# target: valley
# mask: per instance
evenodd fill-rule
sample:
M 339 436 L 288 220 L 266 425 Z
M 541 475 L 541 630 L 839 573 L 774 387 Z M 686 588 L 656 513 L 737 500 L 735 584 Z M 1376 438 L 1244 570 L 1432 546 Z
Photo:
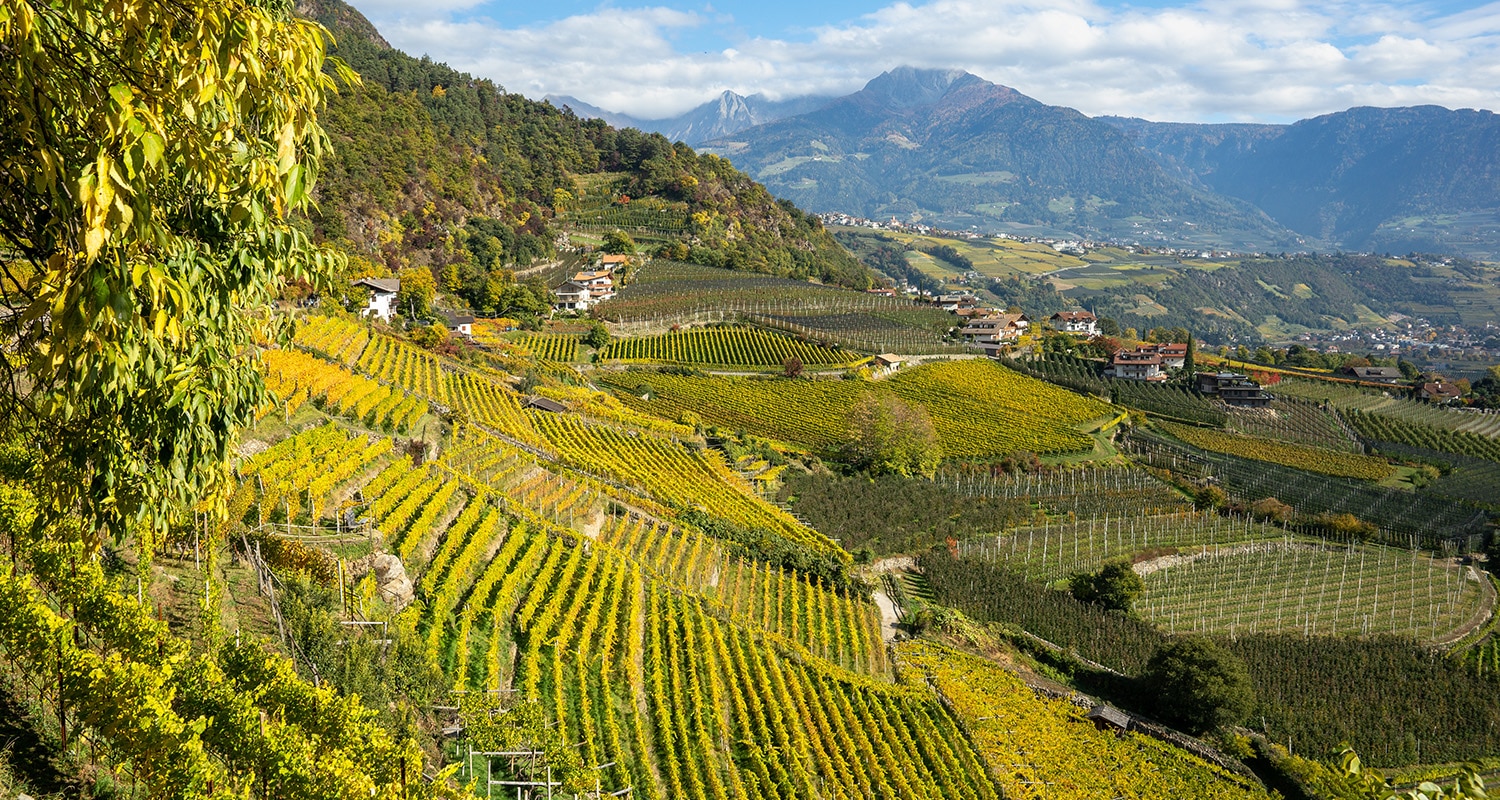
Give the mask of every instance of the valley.
M 342 0 L 160 4 L 0 2 L 0 52 L 6 53 L 0 215 L 0 798 L 690 800 L 1390 800 L 1475 800 L 1500 770 L 1500 288 L 1487 175 L 1491 112 L 1359 108 L 1289 124 L 1173 123 L 1085 115 L 955 69 L 892 68 L 846 96 L 729 92 L 680 116 L 642 120 L 559 95 L 542 101 L 398 48 Z M 544 25 L 504 43 L 521 52 Z

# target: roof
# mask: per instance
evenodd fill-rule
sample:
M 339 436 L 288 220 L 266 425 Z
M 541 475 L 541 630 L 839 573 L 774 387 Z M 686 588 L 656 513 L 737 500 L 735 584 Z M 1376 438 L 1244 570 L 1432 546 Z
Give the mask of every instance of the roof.
M 889 353 L 875 355 L 874 359 L 887 363 L 899 363 L 905 360 L 903 356 Z
M 606 264 L 619 264 L 628 263 L 631 257 L 629 255 L 617 254 L 604 254 L 601 259 L 601 263 Z
M 444 314 L 445 318 L 450 326 L 455 326 L 467 324 L 473 324 L 475 321 L 475 316 L 468 314 Z
M 364 286 L 374 291 L 385 293 L 394 294 L 399 292 L 400 282 L 399 278 L 380 278 L 366 277 L 357 279 L 351 282 L 351 286 Z
M 536 396 L 532 396 L 527 399 L 523 407 L 528 408 L 532 408 L 553 413 L 562 413 L 568 410 L 566 406 L 554 400 L 548 398 Z
M 1114 364 L 1162 364 L 1162 357 L 1156 353 L 1147 351 L 1121 351 L 1115 354 L 1114 359 Z
M 1097 319 L 1094 314 L 1088 311 L 1066 311 L 1062 312 L 1058 312 L 1052 315 L 1051 319 L 1060 319 L 1066 321 L 1093 321 Z
M 1098 722 L 1103 722 L 1122 729 L 1129 729 L 1132 719 L 1129 715 L 1117 708 L 1104 704 L 1100 704 L 1093 707 L 1086 715 L 1088 719 Z
M 1386 378 L 1393 378 L 1398 379 L 1404 377 L 1398 368 L 1392 367 L 1355 367 L 1351 370 L 1356 376 L 1363 377 Z
M 1175 343 L 1159 344 L 1155 348 L 1157 352 L 1163 355 L 1181 356 L 1185 357 L 1188 349 L 1186 344 Z
M 1437 382 L 1428 382 L 1421 385 L 1421 391 L 1429 395 L 1433 395 L 1451 397 L 1458 397 L 1462 395 L 1462 391 L 1455 385 L 1439 381 Z
M 582 294 L 590 292 L 588 287 L 569 280 L 552 291 L 556 294 Z

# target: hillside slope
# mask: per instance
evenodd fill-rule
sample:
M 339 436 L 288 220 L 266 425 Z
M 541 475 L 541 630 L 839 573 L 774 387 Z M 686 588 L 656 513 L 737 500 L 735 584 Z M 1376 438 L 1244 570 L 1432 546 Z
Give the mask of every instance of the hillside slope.
M 1457 252 L 1487 258 L 1500 251 L 1500 158 L 1500 118 L 1488 111 L 1421 106 L 1405 108 L 1355 108 L 1287 125 L 1198 125 L 1106 118 L 1169 166 L 1187 174 L 1213 190 L 1256 204 L 1280 223 L 1299 232 L 1346 248 L 1396 252 L 1417 251 Z
M 298 11 L 326 25 L 338 39 L 334 52 L 363 76 L 363 86 L 344 90 L 330 105 L 324 120 L 336 147 L 317 183 L 321 212 L 313 219 L 318 233 L 387 268 L 425 266 L 465 286 L 484 286 L 486 273 L 503 266 L 522 265 L 555 253 L 556 219 L 580 193 L 579 177 L 596 176 L 588 185 L 618 196 L 658 198 L 679 208 L 684 218 L 703 221 L 681 234 L 704 259 L 720 265 L 797 277 L 810 277 L 862 288 L 869 281 L 865 269 L 838 247 L 817 222 L 715 156 L 702 156 L 657 134 L 614 130 L 601 121 L 587 120 L 427 59 L 416 59 L 390 47 L 368 21 L 341 0 L 311 0 Z

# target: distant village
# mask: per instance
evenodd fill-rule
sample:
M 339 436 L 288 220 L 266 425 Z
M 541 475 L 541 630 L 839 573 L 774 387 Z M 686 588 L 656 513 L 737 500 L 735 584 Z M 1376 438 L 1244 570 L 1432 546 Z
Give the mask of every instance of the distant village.
M 1148 253 L 1183 258 L 1227 258 L 1259 254 L 1219 249 L 1185 248 L 1153 245 L 1148 249 L 1136 243 L 1027 236 L 1001 232 L 982 232 L 975 230 L 953 230 L 917 223 L 902 222 L 895 217 L 882 221 L 835 212 L 817 214 L 818 219 L 828 226 L 856 227 L 918 235 L 969 240 L 986 239 L 1006 239 L 1026 243 L 1044 244 L 1063 254 L 1082 255 L 1088 251 L 1106 247 L 1116 247 L 1142 254 Z

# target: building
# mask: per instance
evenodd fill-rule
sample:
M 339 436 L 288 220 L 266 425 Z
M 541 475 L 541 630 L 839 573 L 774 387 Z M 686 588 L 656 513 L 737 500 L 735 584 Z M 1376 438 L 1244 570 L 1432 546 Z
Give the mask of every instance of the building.
M 1120 351 L 1114 355 L 1111 362 L 1110 371 L 1113 376 L 1120 379 L 1155 382 L 1167 380 L 1167 375 L 1162 371 L 1163 361 L 1160 355 L 1152 351 L 1138 349 Z
M 1130 730 L 1133 720 L 1129 715 L 1117 708 L 1104 704 L 1093 706 L 1085 716 L 1102 730 L 1111 729 L 1123 732 Z
M 993 315 L 971 319 L 958 334 L 970 342 L 982 345 L 1013 341 L 1025 333 L 1030 323 L 1029 318 L 1023 313 Z
M 444 315 L 450 332 L 464 336 L 466 338 L 472 338 L 475 319 L 474 315 L 458 314 L 452 315 Z
M 1392 367 L 1353 367 L 1348 370 L 1356 379 L 1362 381 L 1395 384 L 1401 381 L 1404 377 L 1399 369 Z
M 1438 380 L 1421 384 L 1418 388 L 1417 392 L 1418 398 L 1433 403 L 1444 404 L 1459 400 L 1464 392 L 1458 387 L 1439 378 Z
M 608 266 L 600 269 L 581 271 L 572 276 L 571 282 L 587 288 L 589 292 L 591 305 L 610 299 L 615 296 L 614 273 L 613 267 Z
M 1055 313 L 1049 320 L 1054 329 L 1063 332 L 1091 335 L 1096 335 L 1098 331 L 1097 319 L 1093 313 L 1086 311 L 1068 311 Z
M 563 413 L 568 410 L 566 406 L 552 399 L 538 396 L 529 396 L 523 404 L 523 408 L 534 409 L 551 413 Z
M 1264 392 L 1259 384 L 1245 375 L 1231 372 L 1199 372 L 1197 376 L 1198 389 L 1201 394 L 1218 397 L 1221 401 L 1229 405 L 1249 407 L 1268 407 L 1274 398 Z
M 884 353 L 873 356 L 872 365 L 877 371 L 893 371 L 900 368 L 905 359 L 901 356 L 889 353 Z
M 591 305 L 591 292 L 589 287 L 570 281 L 563 284 L 552 291 L 555 299 L 554 306 L 557 310 L 581 312 L 587 311 Z
M 400 280 L 395 278 L 360 278 L 352 282 L 351 287 L 368 289 L 370 295 L 367 305 L 360 313 L 366 316 L 373 316 L 387 322 L 396 314 L 395 301 L 400 289 Z
M 944 310 L 956 313 L 960 308 L 973 308 L 978 304 L 978 298 L 972 295 L 953 294 L 949 295 L 940 295 L 933 298 L 932 302 Z
M 622 269 L 630 264 L 632 257 L 624 254 L 604 254 L 600 262 L 603 268 L 612 272 L 617 269 Z
M 1166 343 L 1154 345 L 1154 350 L 1162 359 L 1163 367 L 1167 369 L 1181 369 L 1185 366 L 1188 348 L 1186 344 L 1178 343 Z

